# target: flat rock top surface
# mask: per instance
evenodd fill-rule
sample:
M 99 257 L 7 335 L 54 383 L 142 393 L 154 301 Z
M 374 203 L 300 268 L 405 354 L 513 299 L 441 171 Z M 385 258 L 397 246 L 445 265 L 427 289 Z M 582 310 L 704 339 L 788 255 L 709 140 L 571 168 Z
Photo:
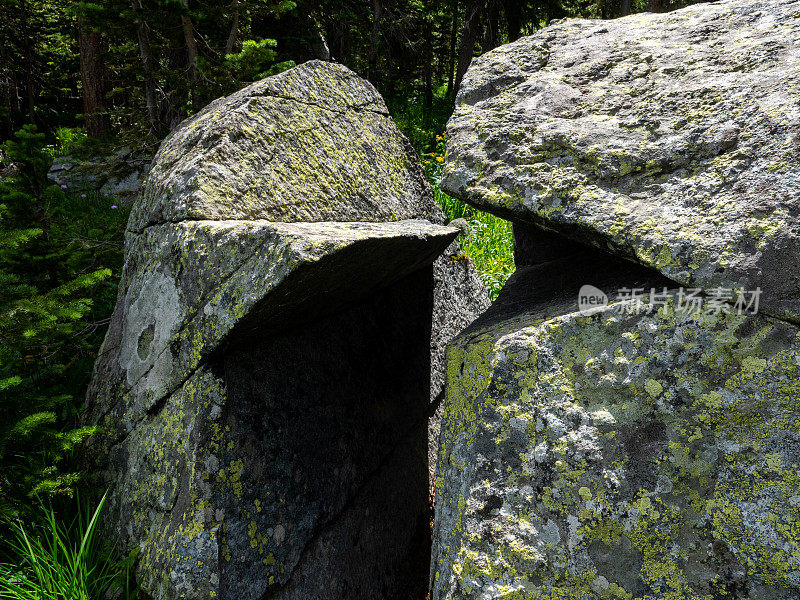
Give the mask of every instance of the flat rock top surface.
M 664 14 L 639 14 L 612 21 L 568 20 L 558 22 L 529 37 L 501 47 L 473 61 L 460 90 L 457 109 L 449 125 L 449 147 L 442 188 L 479 207 L 514 220 L 536 224 L 652 266 L 677 283 L 710 291 L 719 288 L 763 289 L 762 308 L 775 316 L 800 321 L 800 0 L 725 0 Z
M 162 144 L 127 227 L 134 233 L 154 224 L 192 220 L 263 219 L 273 221 L 392 221 L 417 218 L 441 221 L 430 187 L 416 154 L 390 118 L 384 102 L 373 86 L 342 65 L 312 60 L 283 73 L 264 79 L 213 103 L 180 125 Z

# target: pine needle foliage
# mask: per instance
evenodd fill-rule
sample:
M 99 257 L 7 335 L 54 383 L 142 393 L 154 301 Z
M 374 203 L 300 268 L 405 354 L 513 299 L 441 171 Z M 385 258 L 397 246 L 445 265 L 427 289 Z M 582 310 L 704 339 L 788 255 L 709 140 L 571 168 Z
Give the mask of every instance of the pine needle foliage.
M 4 417 L 0 423 L 0 516 L 17 516 L 33 495 L 71 494 L 78 479 L 77 473 L 63 470 L 78 445 L 93 432 L 92 428 L 78 426 L 79 388 L 74 383 L 84 375 L 74 373 L 77 365 L 85 369 L 84 360 L 90 352 L 85 334 L 94 303 L 88 294 L 111 276 L 108 268 L 87 268 L 80 252 L 65 238 L 58 214 L 67 200 L 63 189 L 47 184 L 46 174 L 51 161 L 43 149 L 45 136 L 31 126 L 26 126 L 4 145 L 5 159 L 13 165 L 14 174 L 0 181 L 0 408 Z

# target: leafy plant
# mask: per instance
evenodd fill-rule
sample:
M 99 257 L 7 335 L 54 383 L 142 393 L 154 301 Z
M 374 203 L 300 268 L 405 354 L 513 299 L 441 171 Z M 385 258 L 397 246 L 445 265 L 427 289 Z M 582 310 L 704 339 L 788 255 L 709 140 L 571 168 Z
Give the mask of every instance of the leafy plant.
M 296 65 L 293 61 L 274 62 L 277 56 L 275 49 L 277 44 L 275 40 L 267 38 L 259 41 L 253 40 L 244 41 L 240 52 L 226 55 L 225 62 L 229 69 L 236 74 L 238 81 L 254 81 L 286 70 Z
M 83 129 L 79 128 L 65 127 L 58 127 L 54 133 L 55 142 L 52 146 L 45 147 L 45 151 L 52 157 L 68 155 L 77 152 L 82 155 L 86 154 L 85 149 L 87 145 L 93 145 Z
M 135 598 L 136 592 L 132 571 L 134 556 L 120 560 L 114 559 L 114 549 L 102 539 L 98 529 L 98 522 L 106 500 L 105 495 L 93 512 L 82 510 L 79 503 L 76 517 L 69 524 L 63 524 L 51 507 L 40 506 L 32 525 L 25 526 L 18 520 L 12 526 L 14 538 L 9 544 L 15 562 L 0 564 L 0 599 L 29 600 L 95 600 L 106 597 L 110 593 L 121 599 Z

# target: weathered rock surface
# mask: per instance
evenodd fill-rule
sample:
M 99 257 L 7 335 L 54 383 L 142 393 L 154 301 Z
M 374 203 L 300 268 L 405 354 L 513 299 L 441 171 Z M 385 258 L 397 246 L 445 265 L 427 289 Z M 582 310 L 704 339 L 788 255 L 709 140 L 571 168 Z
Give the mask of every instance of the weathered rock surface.
M 720 288 L 764 289 L 762 307 L 772 315 L 800 322 L 800 48 L 800 0 L 724 0 L 665 14 L 640 14 L 613 21 L 565 20 L 475 59 L 461 86 L 456 112 L 448 127 L 448 156 L 442 188 L 477 206 L 514 220 L 536 225 L 631 258 L 657 269 L 679 284 L 710 290 Z
M 58 185 L 65 185 L 73 191 L 96 191 L 107 197 L 112 197 L 120 202 L 132 203 L 139 193 L 140 187 L 150 168 L 149 158 L 124 146 L 109 156 L 96 156 L 85 159 L 80 159 L 70 155 L 55 158 L 48 174 L 48 179 Z
M 160 147 L 141 199 L 132 212 L 130 230 L 139 231 L 152 223 L 197 219 L 266 219 L 278 221 L 390 221 L 414 218 L 436 220 L 439 213 L 415 151 L 397 131 L 379 94 L 347 68 L 312 60 L 283 74 L 265 79 L 209 105 L 201 113 L 181 124 Z
M 587 316 L 577 312 L 578 289 L 589 281 L 603 288 L 663 286 L 657 274 L 589 253 L 519 270 L 493 306 L 448 348 L 447 392 L 438 475 L 432 575 L 434 599 L 565 598 L 689 599 L 740 598 L 791 600 L 800 596 L 800 351 L 800 332 L 795 326 L 763 316 L 726 312 L 693 315 L 677 310 L 673 300 L 652 313 L 627 314 L 613 304 Z
M 634 599 L 638 600 L 719 599 L 795 600 L 800 597 L 800 95 L 800 1 L 722 0 L 663 15 L 643 14 L 610 22 L 567 20 L 476 59 L 465 78 L 449 133 L 444 188 L 475 205 L 513 220 L 517 270 L 491 308 L 448 346 L 444 416 L 441 432 L 431 574 L 433 600 Z M 760 313 L 733 302 L 736 287 L 751 291 L 761 287 Z M 607 302 L 607 296 L 637 290 L 652 291 L 631 303 Z M 579 294 L 600 303 L 579 305 Z
M 457 242 L 453 242 L 441 257 L 434 262 L 433 269 L 435 283 L 431 338 L 431 416 L 429 420 L 428 447 L 430 483 L 433 487 L 437 460 L 440 434 L 440 427 L 444 405 L 445 367 L 445 355 L 447 344 L 488 308 L 490 303 L 486 291 L 475 270 L 474 266 Z
M 280 223 L 265 221 L 186 221 L 149 227 L 142 234 L 128 237 L 121 295 L 102 352 L 114 351 L 114 359 L 99 360 L 96 369 L 97 384 L 114 396 L 93 404 L 94 420 L 106 415 L 106 436 L 118 428 L 121 437 L 163 398 L 177 389 L 226 339 L 268 334 L 333 313 L 431 263 L 452 241 L 455 230 L 423 221 L 402 221 L 395 223 Z
M 112 491 L 106 523 L 125 551 L 138 546 L 142 588 L 157 600 L 183 598 L 262 599 L 397 598 L 425 589 L 428 556 L 428 417 L 442 384 L 442 349 L 459 325 L 467 325 L 488 302 L 472 266 L 459 257 L 455 228 L 446 226 L 421 168 L 372 87 L 341 66 L 312 62 L 264 81 L 209 106 L 164 141 L 128 225 L 125 263 L 117 304 L 87 398 L 87 419 L 102 426 L 92 452 L 102 465 Z

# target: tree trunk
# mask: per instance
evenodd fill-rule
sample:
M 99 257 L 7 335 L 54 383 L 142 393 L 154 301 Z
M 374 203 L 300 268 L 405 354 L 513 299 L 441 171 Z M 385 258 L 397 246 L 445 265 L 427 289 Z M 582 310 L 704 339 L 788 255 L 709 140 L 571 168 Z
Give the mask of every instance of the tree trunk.
M 424 102 L 423 106 L 425 115 L 429 113 L 433 103 L 433 31 L 430 23 L 426 20 L 424 35 L 425 36 L 424 45 L 423 73 L 424 87 Z
M 497 0 L 489 0 L 489 4 L 487 8 L 485 23 L 486 22 L 484 40 L 482 50 L 484 52 L 488 51 L 497 47 L 499 38 L 499 8 Z
M 651 12 L 662 12 L 662 1 L 660 0 L 649 0 L 648 9 Z
M 516 0 L 504 0 L 503 5 L 503 11 L 505 19 L 507 25 L 509 42 L 516 41 L 521 36 L 522 26 L 522 16 L 520 3 Z
M 194 27 L 188 12 L 188 0 L 183 0 L 183 6 L 188 13 L 181 15 L 181 22 L 187 49 L 187 67 L 190 77 L 193 82 L 197 80 L 197 75 L 196 66 L 198 53 L 198 49 L 194 31 Z
M 140 52 L 140 57 L 144 71 L 145 92 L 148 117 L 151 129 L 153 133 L 158 133 L 161 129 L 159 118 L 156 96 L 156 89 L 154 77 L 155 62 L 149 42 L 148 32 L 148 28 L 143 16 L 143 9 L 141 0 L 131 0 L 131 4 L 136 16 L 137 35 Z
M 631 4 L 630 0 L 621 0 L 620 7 L 620 16 L 626 16 L 630 14 L 631 10 Z
M 373 19 L 370 39 L 371 45 L 369 53 L 368 66 L 368 78 L 374 85 L 380 89 L 377 79 L 378 45 L 380 40 L 380 26 L 382 15 L 382 4 L 381 0 L 373 0 Z
M 239 6 L 239 0 L 233 0 L 232 6 L 234 10 L 229 35 L 226 43 L 225 52 L 226 55 L 231 54 L 233 51 L 238 33 L 239 11 L 238 4 Z
M 479 33 L 482 4 L 481 0 L 474 2 L 468 7 L 462 32 L 461 41 L 461 45 L 459 49 L 458 66 L 455 81 L 455 95 L 457 95 L 462 80 L 473 58 L 475 44 Z
M 451 21 L 450 44 L 448 56 L 448 79 L 446 96 L 454 102 L 455 96 L 454 80 L 455 74 L 455 62 L 457 39 L 459 4 L 458 0 L 452 0 Z
M 20 20 L 18 24 L 20 31 L 28 34 L 22 36 L 22 47 L 24 70 L 24 85 L 20 80 L 21 88 L 23 84 L 26 98 L 28 114 L 28 119 L 30 123 L 36 123 L 36 116 L 35 112 L 36 108 L 37 88 L 35 84 L 35 76 L 34 69 L 36 65 L 36 56 L 29 31 L 34 27 L 29 21 L 31 11 L 29 3 L 25 1 L 21 1 L 19 5 L 20 9 Z M 24 111 L 21 106 L 20 112 Z
M 16 129 L 17 120 L 21 111 L 20 100 L 21 95 L 20 88 L 20 83 L 14 74 L 8 80 L 8 111 L 7 120 L 8 128 L 7 135 L 10 137 Z
M 36 114 L 35 114 L 37 94 L 33 69 L 33 61 L 27 61 L 28 65 L 26 71 L 26 90 L 28 105 L 29 121 L 32 123 L 36 123 Z M 28 50 L 28 55 L 32 56 L 32 50 Z
M 100 32 L 90 29 L 81 17 L 78 22 L 79 32 L 79 53 L 83 108 L 88 137 L 101 138 L 108 134 L 110 127 L 110 120 L 104 106 L 105 102 L 106 81 L 104 68 L 100 57 L 105 48 L 105 44 Z

